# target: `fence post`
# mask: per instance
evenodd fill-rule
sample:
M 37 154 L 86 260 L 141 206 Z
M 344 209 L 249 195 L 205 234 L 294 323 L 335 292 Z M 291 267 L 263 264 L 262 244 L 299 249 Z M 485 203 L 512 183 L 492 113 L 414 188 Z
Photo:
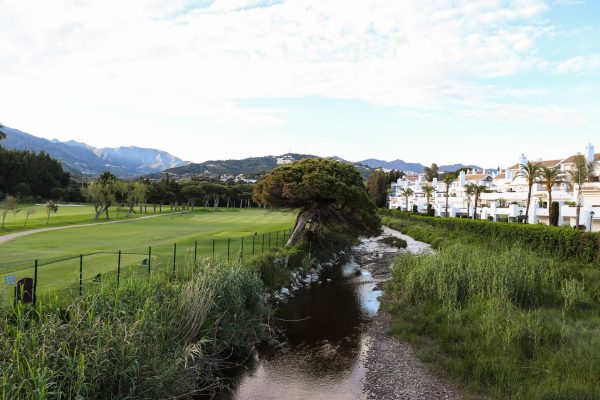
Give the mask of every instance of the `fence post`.
M 150 278 L 151 270 L 151 264 L 152 248 L 153 247 L 149 246 L 148 259 L 148 275 Z
M 34 275 L 33 294 L 32 299 L 34 307 L 36 305 L 37 295 L 38 272 L 38 260 L 36 259 L 34 263 Z
M 84 255 L 80 254 L 79 276 L 79 296 L 81 297 L 83 294 L 83 256 Z
M 176 257 L 177 247 L 176 243 L 174 243 L 173 260 L 173 272 L 176 272 Z
M 252 255 L 256 254 L 255 253 L 255 241 L 256 235 L 255 233 L 252 237 Z
M 242 235 L 241 242 L 241 253 L 240 258 L 243 259 L 244 249 L 244 238 Z
M 262 237 L 261 252 L 262 253 L 264 253 L 265 236 L 265 235 L 263 232 Z
M 118 289 L 120 284 L 121 266 L 121 250 L 119 250 L 118 255 L 118 262 L 117 279 L 117 287 Z
M 212 242 L 212 257 L 214 260 L 215 256 L 215 239 L 213 239 Z
M 230 258 L 230 244 L 231 240 L 232 239 L 228 238 L 227 249 L 227 259 L 229 262 Z
M 197 261 L 197 253 L 198 241 L 195 241 L 194 248 L 194 263 L 198 262 Z

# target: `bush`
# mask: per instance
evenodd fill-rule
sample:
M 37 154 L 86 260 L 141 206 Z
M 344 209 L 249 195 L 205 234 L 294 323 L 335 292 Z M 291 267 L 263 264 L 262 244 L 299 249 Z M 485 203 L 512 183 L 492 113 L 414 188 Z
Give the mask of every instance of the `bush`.
M 388 236 L 384 238 L 380 241 L 390 246 L 392 246 L 398 248 L 403 249 L 407 247 L 407 242 L 403 239 L 392 236 Z
M 508 243 L 518 243 L 526 248 L 565 259 L 577 259 L 584 262 L 600 262 L 600 234 L 585 232 L 578 230 L 542 225 L 514 224 L 500 224 L 483 220 L 477 220 L 453 218 L 436 218 L 412 215 L 402 212 L 389 210 L 379 212 L 396 218 L 425 224 L 452 232 L 478 236 L 487 241 L 500 241 Z

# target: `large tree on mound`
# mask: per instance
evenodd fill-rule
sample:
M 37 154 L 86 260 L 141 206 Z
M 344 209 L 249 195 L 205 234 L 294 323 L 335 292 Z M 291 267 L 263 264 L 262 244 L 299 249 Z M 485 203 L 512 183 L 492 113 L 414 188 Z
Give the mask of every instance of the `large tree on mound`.
M 293 246 L 301 237 L 304 232 L 308 230 L 318 235 L 333 232 L 355 235 L 369 235 L 379 233 L 380 223 L 375 210 L 375 206 L 367 193 L 360 173 L 351 165 L 328 159 L 313 158 L 300 161 L 274 169 L 255 185 L 253 196 L 255 202 L 277 208 L 293 208 L 300 209 L 294 228 L 286 247 Z

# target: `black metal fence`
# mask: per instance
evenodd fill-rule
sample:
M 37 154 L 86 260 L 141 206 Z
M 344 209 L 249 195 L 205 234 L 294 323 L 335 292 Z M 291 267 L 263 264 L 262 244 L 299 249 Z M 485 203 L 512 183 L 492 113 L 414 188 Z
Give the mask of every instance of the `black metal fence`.
M 40 259 L 33 260 L 29 266 L 16 267 L 9 273 L 3 273 L 3 287 L 0 293 L 0 303 L 5 304 L 13 301 L 19 292 L 30 290 L 31 301 L 35 302 L 38 294 L 56 291 L 81 296 L 89 288 L 95 285 L 108 275 L 114 274 L 117 287 L 125 274 L 150 274 L 157 270 L 177 272 L 181 268 L 194 264 L 198 259 L 205 258 L 231 260 L 242 259 L 284 247 L 291 233 L 291 229 L 230 238 L 216 238 L 204 240 L 183 240 L 166 244 L 156 244 L 143 249 L 94 252 L 46 260 Z M 28 283 L 32 281 L 32 288 L 27 288 Z

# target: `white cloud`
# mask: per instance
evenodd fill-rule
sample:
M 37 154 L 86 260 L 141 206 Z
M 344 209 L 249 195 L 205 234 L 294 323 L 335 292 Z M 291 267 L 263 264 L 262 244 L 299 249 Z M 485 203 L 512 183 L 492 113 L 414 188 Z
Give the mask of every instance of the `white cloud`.
M 377 105 L 425 109 L 448 104 L 462 104 L 493 98 L 494 88 L 477 82 L 531 70 L 544 63 L 536 53 L 536 41 L 551 29 L 538 19 L 548 6 L 543 0 L 409 0 L 397 1 L 297 0 L 260 2 L 256 0 L 218 0 L 209 5 L 199 1 L 135 0 L 56 0 L 41 2 L 0 0 L 3 22 L 0 26 L 0 110 L 3 123 L 43 130 L 50 122 L 69 126 L 100 133 L 104 127 L 97 120 L 108 117 L 129 126 L 149 115 L 201 118 L 236 127 L 278 126 L 286 123 L 276 109 L 238 106 L 239 99 L 317 96 L 332 98 L 365 100 Z M 578 71 L 590 68 L 589 61 L 569 60 L 557 70 Z M 523 95 L 526 91 L 507 89 L 501 94 L 508 97 Z M 476 110 L 488 115 L 490 110 Z
M 597 72 L 600 72 L 600 54 L 596 55 L 584 56 L 578 56 L 570 58 L 559 63 L 556 67 L 556 73 L 562 74 L 567 73 Z

